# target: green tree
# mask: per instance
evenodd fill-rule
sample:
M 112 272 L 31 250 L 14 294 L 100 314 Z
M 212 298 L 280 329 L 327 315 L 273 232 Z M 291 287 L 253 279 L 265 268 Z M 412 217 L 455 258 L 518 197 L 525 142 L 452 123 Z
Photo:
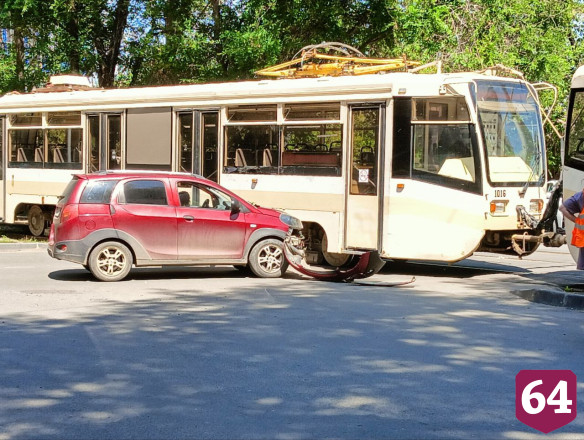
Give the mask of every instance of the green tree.
M 476 70 L 500 64 L 522 71 L 530 82 L 549 82 L 558 88 L 559 104 L 551 114 L 551 120 L 562 132 L 571 75 L 577 66 L 583 62 L 582 38 L 584 29 L 582 24 L 583 2 L 579 0 L 567 0 L 560 2 L 553 0 L 461 0 L 448 1 L 427 0 L 403 0 L 399 24 L 396 50 L 423 61 L 430 61 L 439 56 L 444 62 L 444 69 L 448 71 Z M 548 126 L 546 132 L 549 166 L 554 175 L 558 175 L 560 164 L 560 142 L 554 131 Z M 544 108 L 552 104 L 552 94 L 546 92 L 541 99 Z
M 48 2 L 37 0 L 6 0 L 0 12 L 0 27 L 9 38 L 5 38 L 0 72 L 12 72 L 11 76 L 4 73 L 4 81 L 0 86 L 4 90 L 28 90 L 45 82 L 51 73 L 74 72 L 97 77 L 99 84 L 104 87 L 114 87 L 116 72 L 119 64 L 121 47 L 127 30 L 127 20 L 131 7 L 131 0 L 55 0 Z
M 45 54 L 48 50 L 46 43 L 46 35 L 48 31 L 46 10 L 41 8 L 38 0 L 5 0 L 0 8 L 0 29 L 3 29 L 0 40 L 2 42 L 0 64 L 0 90 L 29 90 L 41 81 L 43 76 L 41 72 L 46 61 Z
M 166 84 L 252 78 L 255 70 L 291 59 L 303 46 L 329 40 L 353 45 L 369 56 L 396 57 L 406 54 L 408 58 L 426 62 L 441 58 L 447 71 L 476 70 L 499 63 L 523 71 L 528 81 L 545 81 L 557 85 L 559 92 L 559 104 L 550 115 L 554 123 L 561 127 L 565 116 L 570 79 L 576 67 L 584 62 L 584 0 L 312 0 L 64 0 L 4 0 L 0 7 L 0 91 L 27 90 L 43 84 L 51 73 L 76 72 L 96 78 L 101 87 Z M 557 174 L 559 167 L 559 141 L 547 129 L 549 166 Z M 551 93 L 542 96 L 542 105 L 548 106 L 552 104 Z

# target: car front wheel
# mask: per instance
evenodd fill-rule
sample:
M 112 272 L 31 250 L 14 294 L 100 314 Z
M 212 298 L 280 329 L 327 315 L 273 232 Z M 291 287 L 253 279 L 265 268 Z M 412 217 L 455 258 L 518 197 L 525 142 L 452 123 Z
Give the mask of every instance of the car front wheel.
M 255 275 L 262 278 L 275 278 L 280 277 L 287 271 L 288 263 L 284 255 L 283 242 L 276 239 L 266 239 L 257 243 L 252 249 L 249 256 L 249 266 Z
M 96 278 L 102 281 L 119 281 L 126 277 L 130 271 L 133 261 L 132 254 L 126 245 L 114 241 L 102 243 L 94 248 L 89 257 L 89 269 Z

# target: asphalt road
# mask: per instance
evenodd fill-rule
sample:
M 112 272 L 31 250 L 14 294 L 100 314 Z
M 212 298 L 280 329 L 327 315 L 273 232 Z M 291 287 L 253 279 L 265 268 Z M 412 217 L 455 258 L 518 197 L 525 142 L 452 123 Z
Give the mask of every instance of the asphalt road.
M 80 266 L 50 259 L 44 250 L 10 251 L 0 247 L 0 440 L 25 439 L 383 439 L 387 438 L 524 439 L 545 437 L 515 417 L 515 376 L 522 369 L 570 369 L 579 377 L 578 407 L 584 408 L 584 311 L 527 302 L 511 292 L 524 289 L 584 283 L 567 250 L 545 250 L 523 260 L 482 254 L 455 265 L 389 264 L 373 280 L 399 281 L 417 277 L 412 286 L 391 288 L 317 282 L 290 272 L 284 279 L 266 280 L 246 277 L 231 268 L 136 269 L 126 282 L 98 283 Z M 584 416 L 579 415 L 576 420 L 545 438 L 583 438 Z

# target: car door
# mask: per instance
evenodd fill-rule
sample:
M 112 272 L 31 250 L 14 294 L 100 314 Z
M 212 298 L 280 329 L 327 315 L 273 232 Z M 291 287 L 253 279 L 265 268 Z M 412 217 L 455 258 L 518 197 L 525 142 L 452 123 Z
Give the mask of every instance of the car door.
M 177 182 L 174 189 L 177 193 L 174 198 L 180 201 L 181 206 L 177 207 L 178 245 L 178 258 L 182 260 L 198 260 L 237 259 L 242 258 L 247 228 L 244 213 L 240 212 L 232 215 L 231 208 L 232 199 L 229 195 L 216 188 L 200 182 L 184 180 Z
M 151 260 L 177 260 L 177 240 L 176 207 L 170 204 L 167 188 L 169 184 L 168 179 L 141 178 L 124 181 L 113 202 L 112 216 L 114 227 L 118 230 L 121 237 L 127 234 L 139 242 L 149 255 Z

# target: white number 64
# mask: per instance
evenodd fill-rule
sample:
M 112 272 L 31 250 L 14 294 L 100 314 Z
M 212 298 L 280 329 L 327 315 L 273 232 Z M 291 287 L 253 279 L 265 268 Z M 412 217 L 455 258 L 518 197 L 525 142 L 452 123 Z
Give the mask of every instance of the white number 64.
M 542 384 L 543 380 L 537 380 L 528 384 L 523 390 L 521 399 L 523 408 L 528 414 L 538 414 L 543 411 L 546 404 L 545 396 L 541 393 L 531 391 L 536 387 Z M 559 381 L 554 389 L 547 399 L 547 404 L 551 406 L 555 406 L 559 407 L 553 411 L 556 413 L 571 413 L 571 409 L 567 407 L 572 404 L 572 400 L 567 399 L 567 381 Z M 533 407 L 530 402 L 534 399 L 537 401 L 537 406 Z

